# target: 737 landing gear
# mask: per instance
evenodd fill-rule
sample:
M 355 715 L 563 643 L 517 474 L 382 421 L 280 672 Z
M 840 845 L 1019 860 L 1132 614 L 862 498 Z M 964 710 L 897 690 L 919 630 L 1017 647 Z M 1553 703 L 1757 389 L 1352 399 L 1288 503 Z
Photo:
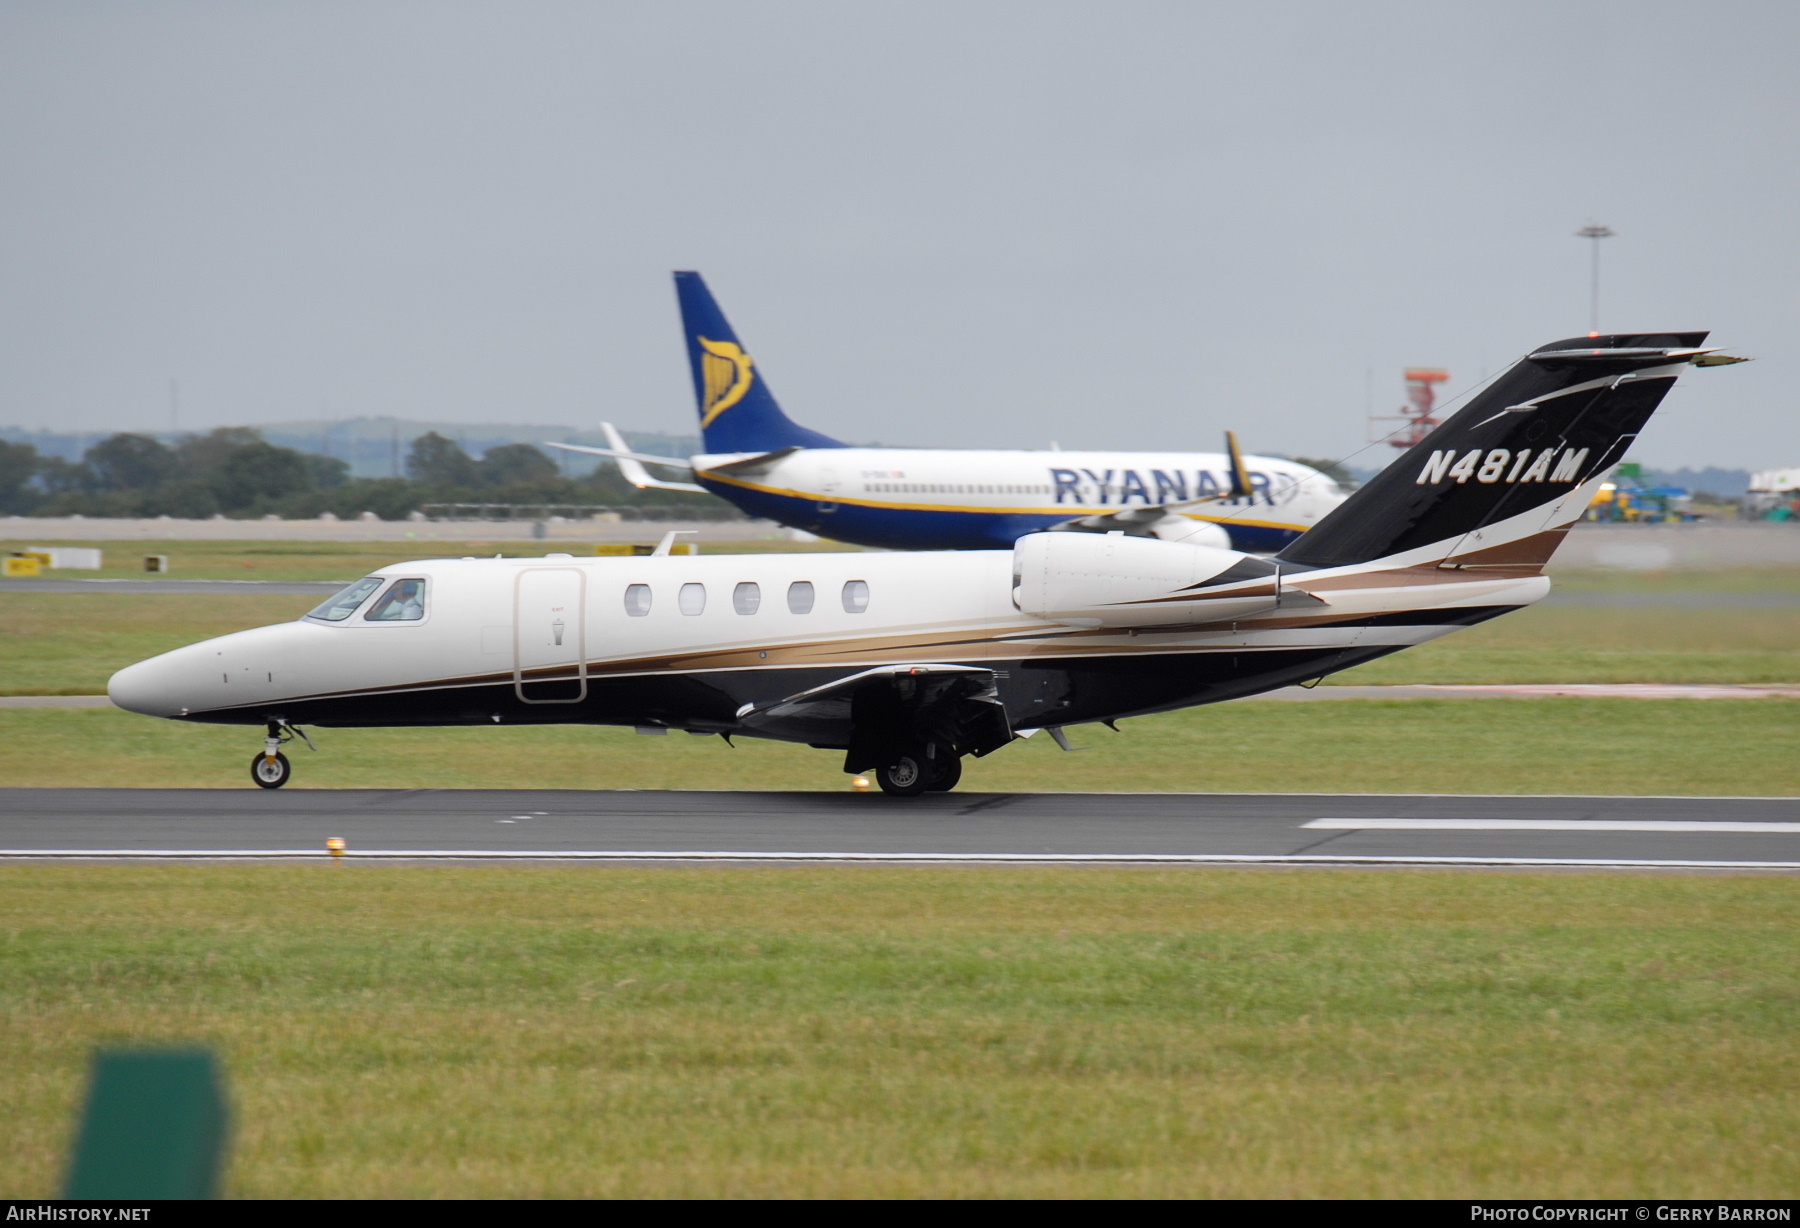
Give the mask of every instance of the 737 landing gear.
M 309 749 L 315 749 L 304 732 L 284 721 L 270 720 L 268 724 L 264 750 L 252 758 L 250 766 L 250 775 L 255 784 L 264 789 L 277 789 L 286 784 L 291 777 L 291 763 L 279 747 L 297 735 L 308 744 Z
M 928 791 L 949 791 L 960 780 L 961 766 L 959 757 L 946 745 L 912 748 L 899 754 L 892 763 L 877 769 L 876 776 L 882 791 L 892 796 L 913 797 Z

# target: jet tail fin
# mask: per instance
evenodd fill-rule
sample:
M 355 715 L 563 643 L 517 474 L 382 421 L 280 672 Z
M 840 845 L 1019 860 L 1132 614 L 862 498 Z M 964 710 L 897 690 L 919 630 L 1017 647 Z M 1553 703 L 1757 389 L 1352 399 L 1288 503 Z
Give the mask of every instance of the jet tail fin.
M 674 274 L 699 414 L 704 451 L 711 454 L 747 452 L 763 453 L 790 447 L 827 448 L 843 447 L 843 443 L 793 423 L 781 410 L 764 377 L 742 345 L 698 271 L 681 271 Z
M 1718 366 L 1714 352 L 1700 349 L 1706 332 L 1588 336 L 1553 342 L 1529 354 L 1277 556 L 1278 560 L 1322 569 L 1384 559 L 1406 566 L 1542 566 L 1686 367 L 1697 360 Z

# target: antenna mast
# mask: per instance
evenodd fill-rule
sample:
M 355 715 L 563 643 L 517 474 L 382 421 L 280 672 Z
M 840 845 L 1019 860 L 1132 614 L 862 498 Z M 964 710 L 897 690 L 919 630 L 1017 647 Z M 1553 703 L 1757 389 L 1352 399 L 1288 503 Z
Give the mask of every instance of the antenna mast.
M 1409 449 L 1424 439 L 1440 423 L 1435 414 L 1436 386 L 1450 379 L 1450 373 L 1445 369 L 1416 367 L 1404 369 L 1408 403 L 1400 408 L 1396 415 L 1368 415 L 1370 442 L 1386 442 L 1398 449 Z M 1378 425 L 1386 423 L 1400 423 L 1398 430 Z

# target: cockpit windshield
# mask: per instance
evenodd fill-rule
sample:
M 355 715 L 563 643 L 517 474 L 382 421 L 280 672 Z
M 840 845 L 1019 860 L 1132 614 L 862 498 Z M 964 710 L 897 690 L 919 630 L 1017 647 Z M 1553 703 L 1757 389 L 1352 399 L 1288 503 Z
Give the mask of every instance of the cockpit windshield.
M 384 582 L 382 577 L 368 577 L 354 583 L 323 604 L 310 611 L 307 617 L 336 622 L 347 619 L 361 603 Z
M 424 617 L 425 580 L 420 579 L 402 579 L 395 582 L 382 597 L 363 617 L 370 621 L 417 621 Z

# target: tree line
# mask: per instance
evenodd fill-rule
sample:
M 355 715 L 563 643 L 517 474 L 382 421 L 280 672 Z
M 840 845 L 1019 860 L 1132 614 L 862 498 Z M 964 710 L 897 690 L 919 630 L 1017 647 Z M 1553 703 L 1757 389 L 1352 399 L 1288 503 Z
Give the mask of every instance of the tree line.
M 355 478 L 344 460 L 270 444 L 254 428 L 230 427 L 184 437 L 172 446 L 147 435 L 119 432 L 88 448 L 79 462 L 39 454 L 33 445 L 0 441 L 0 514 L 40 516 L 242 518 L 270 515 L 307 520 L 328 512 L 345 519 L 369 511 L 384 519 L 403 519 L 426 503 L 467 502 L 722 507 L 712 495 L 637 489 L 624 482 L 611 464 L 581 478 L 565 477 L 550 456 L 531 444 L 502 445 L 473 458 L 456 442 L 431 431 L 414 440 L 406 457 L 406 478 Z

